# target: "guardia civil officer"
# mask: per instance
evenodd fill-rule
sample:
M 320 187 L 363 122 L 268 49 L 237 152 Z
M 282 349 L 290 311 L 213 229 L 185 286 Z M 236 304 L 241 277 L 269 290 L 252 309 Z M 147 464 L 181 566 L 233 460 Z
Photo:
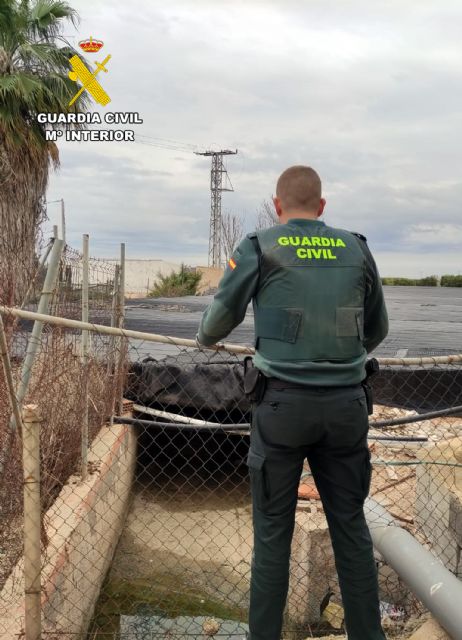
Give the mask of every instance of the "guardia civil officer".
M 349 640 L 381 640 L 385 639 L 380 620 L 377 575 L 370 534 L 364 518 L 363 505 L 369 489 L 371 473 L 370 453 L 367 446 L 368 414 L 364 389 L 366 355 L 384 339 L 389 328 L 381 284 L 375 263 L 363 236 L 328 226 L 319 219 L 325 207 L 319 175 L 311 167 L 295 166 L 284 171 L 278 180 L 274 205 L 280 224 L 248 235 L 234 252 L 212 303 L 203 315 L 197 338 L 202 345 L 212 345 L 224 337 L 243 320 L 249 301 L 253 302 L 256 338 L 254 363 L 267 387 L 253 407 L 250 450 L 248 456 L 253 504 L 254 550 L 252 566 L 249 622 L 251 640 L 279 640 L 288 588 L 290 548 L 294 526 L 298 486 L 306 457 L 324 507 L 334 550 Z

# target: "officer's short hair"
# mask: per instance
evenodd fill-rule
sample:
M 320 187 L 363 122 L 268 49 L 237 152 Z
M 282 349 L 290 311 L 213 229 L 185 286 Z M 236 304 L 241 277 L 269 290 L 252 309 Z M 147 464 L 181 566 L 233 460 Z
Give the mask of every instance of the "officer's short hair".
M 310 167 L 301 165 L 298 165 L 287 168 L 281 175 L 278 180 L 276 188 L 276 195 L 280 200 L 283 207 L 290 210 L 295 209 L 306 211 L 311 211 L 318 208 L 322 194 L 322 187 L 320 178 L 316 171 Z

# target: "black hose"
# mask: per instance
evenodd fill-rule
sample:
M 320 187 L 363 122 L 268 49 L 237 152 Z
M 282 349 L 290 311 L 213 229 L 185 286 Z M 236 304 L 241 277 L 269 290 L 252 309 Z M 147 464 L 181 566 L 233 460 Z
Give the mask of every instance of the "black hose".
M 382 441 L 391 441 L 414 442 L 427 442 L 429 437 L 419 436 L 377 436 L 369 435 L 367 440 Z
M 390 426 L 395 426 L 408 424 L 423 421 L 429 420 L 433 418 L 461 413 L 462 413 L 462 405 L 442 410 L 425 413 L 414 416 L 408 416 L 397 419 L 370 422 L 370 428 L 382 428 Z

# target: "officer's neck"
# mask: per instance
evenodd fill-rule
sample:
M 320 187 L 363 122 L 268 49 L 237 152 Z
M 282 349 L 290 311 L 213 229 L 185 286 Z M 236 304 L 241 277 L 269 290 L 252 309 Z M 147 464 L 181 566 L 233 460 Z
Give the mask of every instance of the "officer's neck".
M 279 218 L 280 224 L 285 224 L 294 219 L 301 220 L 317 221 L 320 216 L 317 212 L 309 212 L 291 211 L 289 212 L 282 212 Z

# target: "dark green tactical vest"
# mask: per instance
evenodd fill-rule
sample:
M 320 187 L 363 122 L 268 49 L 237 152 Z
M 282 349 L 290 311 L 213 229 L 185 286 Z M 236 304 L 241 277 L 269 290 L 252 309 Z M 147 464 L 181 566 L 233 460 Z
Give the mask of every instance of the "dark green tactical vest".
M 256 349 L 263 358 L 273 361 L 322 361 L 345 362 L 361 356 L 365 351 L 363 346 L 364 304 L 366 285 L 366 260 L 360 244 L 361 240 L 345 230 L 332 228 L 317 220 L 292 219 L 289 223 L 261 231 L 250 235 L 257 238 L 261 253 L 258 292 L 253 302 L 255 321 Z

